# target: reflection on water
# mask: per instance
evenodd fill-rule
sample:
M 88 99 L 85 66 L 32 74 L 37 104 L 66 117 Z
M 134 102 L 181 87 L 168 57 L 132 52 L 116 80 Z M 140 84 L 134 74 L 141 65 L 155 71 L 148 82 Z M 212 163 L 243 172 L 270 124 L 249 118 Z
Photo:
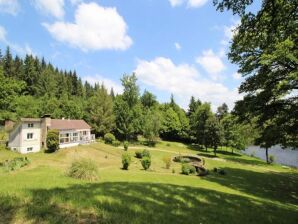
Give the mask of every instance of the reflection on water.
M 282 149 L 281 146 L 277 145 L 272 147 L 268 150 L 268 154 L 271 155 L 273 155 L 275 158 L 275 163 L 292 166 L 298 167 L 298 149 L 293 150 L 291 149 Z M 243 152 L 248 155 L 253 155 L 263 160 L 266 160 L 265 149 L 258 146 L 250 146 Z

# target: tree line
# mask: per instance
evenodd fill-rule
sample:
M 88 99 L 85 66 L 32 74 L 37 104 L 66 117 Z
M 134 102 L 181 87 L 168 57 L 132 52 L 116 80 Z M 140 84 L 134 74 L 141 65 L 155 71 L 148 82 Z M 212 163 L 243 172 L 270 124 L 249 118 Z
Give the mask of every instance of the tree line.
M 191 97 L 187 112 L 179 106 L 172 95 L 169 103 L 159 103 L 155 95 L 146 90 L 141 95 L 135 74 L 123 75 L 121 81 L 124 90 L 122 94 L 115 95 L 113 89 L 109 90 L 101 82 L 93 85 L 87 82 L 83 83 L 75 71 L 63 71 L 42 59 L 27 54 L 23 59 L 18 56 L 13 57 L 8 46 L 4 55 L 0 57 L 0 120 L 17 120 L 23 117 L 39 117 L 45 114 L 49 114 L 54 118 L 84 119 L 91 125 L 94 133 L 98 136 L 103 136 L 107 133 L 112 133 L 122 140 L 136 140 L 138 135 L 143 135 L 149 144 L 154 144 L 158 138 L 198 144 L 205 148 L 211 147 L 215 149 L 222 145 L 242 149 L 253 141 L 255 130 L 251 123 L 239 123 L 236 117 L 230 113 L 225 103 L 217 109 L 216 113 L 212 112 L 210 104 Z

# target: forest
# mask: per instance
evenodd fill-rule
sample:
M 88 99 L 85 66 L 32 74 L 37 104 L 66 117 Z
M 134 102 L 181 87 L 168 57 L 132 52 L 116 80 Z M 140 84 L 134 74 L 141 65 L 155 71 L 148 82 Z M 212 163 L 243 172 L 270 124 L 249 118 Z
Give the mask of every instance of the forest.
M 45 114 L 49 114 L 52 118 L 83 119 L 89 123 L 98 138 L 112 132 L 119 140 L 136 140 L 139 135 L 144 136 L 148 145 L 154 145 L 158 138 L 165 140 L 179 141 L 189 143 L 196 143 L 205 148 L 210 147 L 216 149 L 220 146 L 228 146 L 238 149 L 243 149 L 248 145 L 253 143 L 257 130 L 252 122 L 239 122 L 237 116 L 230 113 L 228 107 L 224 102 L 215 113 L 211 110 L 211 104 L 191 96 L 187 112 L 179 106 L 172 95 L 169 103 L 159 103 L 155 95 L 146 90 L 141 95 L 135 74 L 123 75 L 121 81 L 124 90 L 122 94 L 115 95 L 113 89 L 108 90 L 102 82 L 92 85 L 87 82 L 83 82 L 76 71 L 66 71 L 60 69 L 43 59 L 27 54 L 23 59 L 17 55 L 13 57 L 9 47 L 7 47 L 3 56 L 0 57 L 0 92 L 0 117 L 0 121 L 11 120 L 16 121 L 23 117 L 40 117 Z

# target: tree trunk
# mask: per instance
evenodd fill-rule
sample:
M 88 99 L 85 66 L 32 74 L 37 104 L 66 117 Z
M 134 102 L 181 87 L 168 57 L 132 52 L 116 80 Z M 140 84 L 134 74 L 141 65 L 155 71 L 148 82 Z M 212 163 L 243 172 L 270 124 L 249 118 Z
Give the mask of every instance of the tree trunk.
M 265 150 L 266 154 L 266 161 L 269 165 L 268 151 L 268 148 L 266 146 Z
M 214 147 L 214 154 L 216 157 L 217 148 L 218 147 Z

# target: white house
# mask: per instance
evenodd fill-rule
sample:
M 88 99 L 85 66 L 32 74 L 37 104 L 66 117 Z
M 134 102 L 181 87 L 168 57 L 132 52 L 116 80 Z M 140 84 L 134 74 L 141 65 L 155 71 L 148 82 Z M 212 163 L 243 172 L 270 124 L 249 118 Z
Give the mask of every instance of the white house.
M 21 153 L 38 152 L 42 148 L 46 148 L 46 138 L 48 130 L 52 130 L 54 129 L 59 131 L 59 147 L 63 148 L 75 146 L 81 144 L 88 144 L 94 140 L 95 136 L 91 134 L 91 127 L 83 120 L 57 119 L 51 119 L 50 116 L 44 116 L 41 118 L 22 118 L 19 122 L 15 124 L 13 129 L 10 131 L 9 138 L 8 146 L 11 150 L 20 152 Z

